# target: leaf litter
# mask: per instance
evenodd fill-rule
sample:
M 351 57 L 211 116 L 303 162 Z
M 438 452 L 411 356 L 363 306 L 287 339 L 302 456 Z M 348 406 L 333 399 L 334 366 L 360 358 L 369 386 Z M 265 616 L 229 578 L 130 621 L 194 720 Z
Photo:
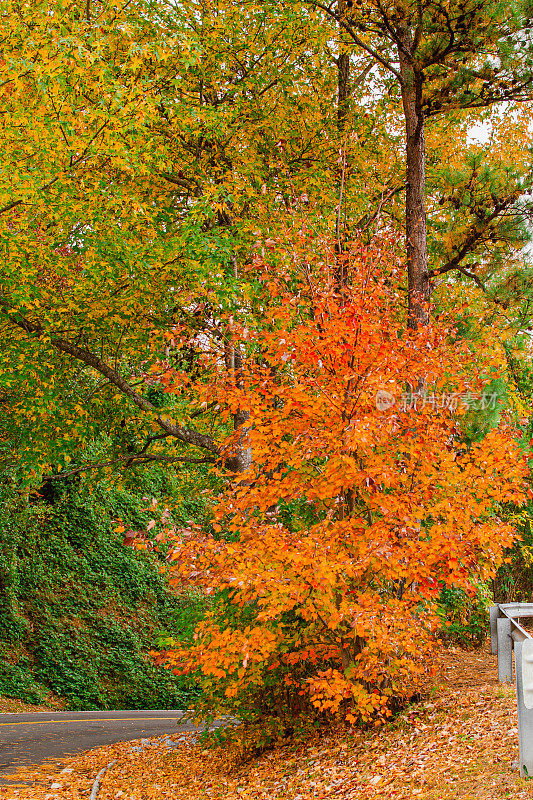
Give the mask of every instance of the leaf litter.
M 244 762 L 236 750 L 221 747 L 209 748 L 194 734 L 176 734 L 101 747 L 84 754 L 36 767 L 24 767 L 12 776 L 14 784 L 0 787 L 1 800 L 80 800 L 88 797 L 97 773 L 110 762 L 116 761 L 102 777 L 97 800 L 302 800 L 307 798 L 345 800 L 490 800 L 533 798 L 533 782 L 518 777 L 518 740 L 515 692 L 513 686 L 497 684 L 496 658 L 485 651 L 465 651 L 453 649 L 441 650 L 439 678 L 420 701 L 409 706 L 390 723 L 363 731 L 338 728 L 304 743 L 283 745 Z

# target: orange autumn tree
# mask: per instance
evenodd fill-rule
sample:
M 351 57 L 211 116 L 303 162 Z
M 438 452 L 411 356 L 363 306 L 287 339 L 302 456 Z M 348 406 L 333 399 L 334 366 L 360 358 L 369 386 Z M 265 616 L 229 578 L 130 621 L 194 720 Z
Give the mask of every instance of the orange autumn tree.
M 167 556 L 173 583 L 198 586 L 215 598 L 191 643 L 159 655 L 177 672 L 194 674 L 204 692 L 198 713 L 235 714 L 245 722 L 260 722 L 260 742 L 293 726 L 296 720 L 336 711 L 352 721 L 387 717 L 395 703 L 415 693 L 431 669 L 430 650 L 435 623 L 434 602 L 442 585 L 456 585 L 468 590 L 494 573 L 515 533 L 498 513 L 503 504 L 523 501 L 526 464 L 505 423 L 469 450 L 460 443 L 458 417 L 501 368 L 495 351 L 475 354 L 456 335 L 451 322 L 433 322 L 417 331 L 408 329 L 399 286 L 400 267 L 392 247 L 354 248 L 347 257 L 348 283 L 339 288 L 327 258 L 304 261 L 301 280 L 286 276 L 265 278 L 261 325 L 256 314 L 244 324 L 230 319 L 214 326 L 225 336 L 203 341 L 207 380 L 195 387 L 204 403 L 216 402 L 223 415 L 245 412 L 246 423 L 226 440 L 225 455 L 245 446 L 251 450 L 251 467 L 235 475 L 217 501 L 213 531 L 167 529 L 157 537 L 172 542 Z M 223 367 L 229 339 L 242 355 L 237 375 Z M 167 369 L 163 377 L 168 391 L 182 391 L 181 378 Z M 410 395 L 409 387 L 424 381 L 424 392 Z

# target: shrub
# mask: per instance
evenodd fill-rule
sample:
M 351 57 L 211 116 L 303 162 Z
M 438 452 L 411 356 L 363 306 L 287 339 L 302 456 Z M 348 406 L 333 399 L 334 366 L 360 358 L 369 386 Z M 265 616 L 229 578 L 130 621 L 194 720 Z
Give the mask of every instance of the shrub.
M 237 475 L 220 499 L 213 531 L 167 529 L 167 537 L 175 542 L 171 568 L 175 580 L 192 581 L 214 593 L 217 601 L 198 625 L 194 642 L 165 655 L 177 673 L 194 675 L 203 688 L 203 707 L 255 724 L 254 738 L 263 741 L 294 727 L 295 722 L 340 714 L 354 724 L 389 715 L 393 706 L 418 691 L 432 662 L 427 656 L 438 621 L 436 601 L 443 586 L 468 592 L 474 584 L 488 580 L 501 562 L 503 548 L 511 543 L 515 530 L 497 514 L 502 504 L 523 502 L 525 463 L 505 422 L 477 443 L 460 441 L 461 393 L 478 393 L 498 375 L 498 355 L 488 352 L 473 359 L 468 344 L 456 337 L 452 323 L 438 322 L 416 331 L 406 328 L 399 309 L 393 255 L 363 248 L 353 253 L 349 265 L 350 282 L 339 290 L 335 274 L 323 265 L 310 282 L 269 278 L 262 321 L 231 328 L 234 341 L 242 341 L 250 354 L 236 378 L 215 367 L 224 354 L 214 353 L 209 384 L 197 386 L 200 400 L 215 402 L 230 415 L 238 408 L 247 421 L 226 443 L 228 455 L 245 446 L 254 454 L 252 466 Z M 165 378 L 176 392 L 179 380 L 170 370 Z M 425 391 L 406 391 L 423 381 Z M 244 738 L 246 724 L 235 734 Z
M 462 589 L 454 587 L 444 587 L 441 591 L 438 606 L 438 614 L 442 621 L 442 627 L 437 634 L 446 644 L 453 644 L 468 648 L 481 646 L 487 637 L 489 630 L 489 621 L 488 606 L 492 603 L 487 585 L 479 587 L 473 596 Z

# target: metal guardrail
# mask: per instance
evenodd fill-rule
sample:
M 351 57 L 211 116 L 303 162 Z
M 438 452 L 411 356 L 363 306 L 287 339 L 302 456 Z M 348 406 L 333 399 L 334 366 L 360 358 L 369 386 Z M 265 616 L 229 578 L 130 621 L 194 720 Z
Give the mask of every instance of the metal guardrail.
M 533 617 L 533 603 L 507 603 L 493 605 L 490 610 L 491 653 L 498 655 L 498 678 L 500 682 L 513 682 L 513 649 L 516 677 L 519 740 L 519 753 L 520 775 L 524 777 L 533 777 L 533 637 L 520 623 L 520 618 Z

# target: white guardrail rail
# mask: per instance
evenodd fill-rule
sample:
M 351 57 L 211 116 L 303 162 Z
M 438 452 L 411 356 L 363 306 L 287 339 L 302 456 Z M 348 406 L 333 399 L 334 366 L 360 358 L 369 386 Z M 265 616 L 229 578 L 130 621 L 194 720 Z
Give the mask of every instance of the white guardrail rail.
M 493 605 L 490 610 L 491 653 L 498 655 L 498 678 L 500 682 L 513 682 L 513 648 L 515 656 L 516 687 L 518 715 L 520 775 L 524 777 L 533 777 L 533 636 L 519 623 L 522 618 L 533 617 L 533 603 L 507 603 Z

